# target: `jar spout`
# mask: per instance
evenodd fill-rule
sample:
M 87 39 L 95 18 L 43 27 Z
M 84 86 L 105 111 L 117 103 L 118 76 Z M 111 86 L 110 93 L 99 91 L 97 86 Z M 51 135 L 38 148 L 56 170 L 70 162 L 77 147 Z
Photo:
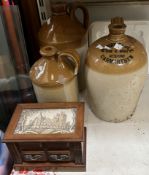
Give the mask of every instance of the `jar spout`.
M 54 56 L 57 52 L 57 48 L 56 48 L 52 46 L 46 46 L 40 49 L 40 54 L 44 57 L 50 57 Z
M 126 25 L 124 23 L 124 19 L 121 17 L 116 17 L 111 19 L 111 24 L 107 27 L 109 27 L 109 30 L 110 34 L 115 35 L 119 35 L 124 34 L 126 29 Z
M 57 16 L 58 15 L 66 15 L 67 13 L 67 6 L 66 2 L 56 2 L 52 4 L 51 8 L 52 14 Z

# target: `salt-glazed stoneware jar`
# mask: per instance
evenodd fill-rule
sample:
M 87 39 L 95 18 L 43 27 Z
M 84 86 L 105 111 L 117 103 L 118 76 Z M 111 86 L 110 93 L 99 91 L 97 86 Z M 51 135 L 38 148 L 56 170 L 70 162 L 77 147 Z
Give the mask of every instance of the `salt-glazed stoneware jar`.
M 45 46 L 40 50 L 40 54 L 43 56 L 31 67 L 30 73 L 30 77 L 32 81 L 34 89 L 37 99 L 38 102 L 74 102 L 78 101 L 78 90 L 77 75 L 80 63 L 80 59 L 78 54 L 75 50 L 59 51 L 55 47 L 51 46 Z
M 86 61 L 86 76 L 87 94 L 88 102 L 91 108 L 95 115 L 101 119 L 111 122 L 120 122 L 130 118 L 133 114 L 135 110 L 140 94 L 142 90 L 147 73 L 148 66 L 147 65 L 147 55 L 145 50 L 142 44 L 134 38 L 125 34 L 126 25 L 124 23 L 123 19 L 119 17 L 111 19 L 111 23 L 109 26 L 109 35 L 103 37 L 99 39 L 92 44 L 88 50 Z
M 88 47 L 88 38 L 87 34 L 89 23 L 89 15 L 87 10 L 82 4 L 78 3 L 72 3 L 70 7 L 68 4 L 63 2 L 58 2 L 56 3 L 52 3 L 51 8 L 51 16 L 47 21 L 47 22 L 43 24 L 39 31 L 39 33 L 38 38 L 40 47 L 42 47 L 46 45 L 50 45 L 55 46 L 60 50 L 69 49 L 74 49 L 79 53 L 81 60 L 81 66 L 79 72 L 79 79 L 80 89 L 83 89 L 84 84 L 84 80 L 83 75 L 85 55 L 87 51 Z M 83 13 L 83 23 L 81 23 L 75 14 L 77 9 L 81 9 Z

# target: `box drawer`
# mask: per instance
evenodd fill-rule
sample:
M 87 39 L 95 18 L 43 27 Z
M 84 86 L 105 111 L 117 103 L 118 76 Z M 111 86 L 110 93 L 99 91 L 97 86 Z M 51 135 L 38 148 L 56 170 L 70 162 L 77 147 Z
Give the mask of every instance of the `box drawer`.
M 22 153 L 22 158 L 23 162 L 46 162 L 47 160 L 45 153 L 42 151 L 22 151 L 21 155 Z
M 49 162 L 67 162 L 72 161 L 72 157 L 70 151 L 65 150 L 67 151 L 62 150 L 64 151 L 48 151 L 48 158 Z
M 28 142 L 24 143 L 20 142 L 21 143 L 16 143 L 16 145 L 19 149 L 21 151 L 27 151 L 34 150 L 37 151 L 35 150 L 40 151 L 38 150 L 42 151 L 43 149 L 43 144 L 39 142 Z

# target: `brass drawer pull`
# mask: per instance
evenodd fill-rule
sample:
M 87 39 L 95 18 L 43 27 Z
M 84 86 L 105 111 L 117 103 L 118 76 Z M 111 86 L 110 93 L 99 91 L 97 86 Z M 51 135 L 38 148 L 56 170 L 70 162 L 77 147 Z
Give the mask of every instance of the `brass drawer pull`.
M 41 159 L 42 157 L 43 156 L 38 154 L 34 155 L 32 155 L 26 154 L 28 155 L 24 155 L 24 158 L 29 161 L 36 161 Z
M 70 156 L 66 154 L 52 154 L 50 155 L 49 156 L 49 161 L 69 161 L 70 160 Z

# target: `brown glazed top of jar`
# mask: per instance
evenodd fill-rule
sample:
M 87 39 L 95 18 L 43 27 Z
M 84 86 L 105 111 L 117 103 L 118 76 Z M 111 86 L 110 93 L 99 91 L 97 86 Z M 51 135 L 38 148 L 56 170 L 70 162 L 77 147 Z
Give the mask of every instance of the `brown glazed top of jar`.
M 42 56 L 39 60 L 35 62 L 30 71 L 30 77 L 33 83 L 39 86 L 46 87 L 58 87 L 65 84 L 66 83 L 73 79 L 77 75 L 80 63 L 80 59 L 78 53 L 74 50 L 60 51 L 56 48 L 52 46 L 46 46 L 42 48 L 41 47 L 40 53 Z
M 109 26 L 109 35 L 103 37 L 97 40 L 89 47 L 86 60 L 86 65 L 92 69 L 98 72 L 109 74 L 120 74 L 132 72 L 143 67 L 146 63 L 147 65 L 147 54 L 142 44 L 134 38 L 125 34 L 126 25 L 124 23 L 123 18 L 119 17 L 118 17 L 111 19 L 111 23 Z
M 74 48 L 78 48 L 84 43 L 84 39 L 88 28 L 89 22 L 89 17 L 87 9 L 81 4 L 79 3 L 73 3 L 72 8 L 68 10 L 68 4 L 64 2 L 58 2 L 52 4 L 52 9 L 51 7 L 52 13 L 51 18 L 45 23 L 42 26 L 39 31 L 38 38 L 40 47 L 42 47 L 46 45 L 52 45 L 56 47 L 61 50 L 69 48 L 73 49 Z M 84 18 L 84 23 L 80 23 L 75 14 L 75 11 L 79 8 L 82 10 Z

